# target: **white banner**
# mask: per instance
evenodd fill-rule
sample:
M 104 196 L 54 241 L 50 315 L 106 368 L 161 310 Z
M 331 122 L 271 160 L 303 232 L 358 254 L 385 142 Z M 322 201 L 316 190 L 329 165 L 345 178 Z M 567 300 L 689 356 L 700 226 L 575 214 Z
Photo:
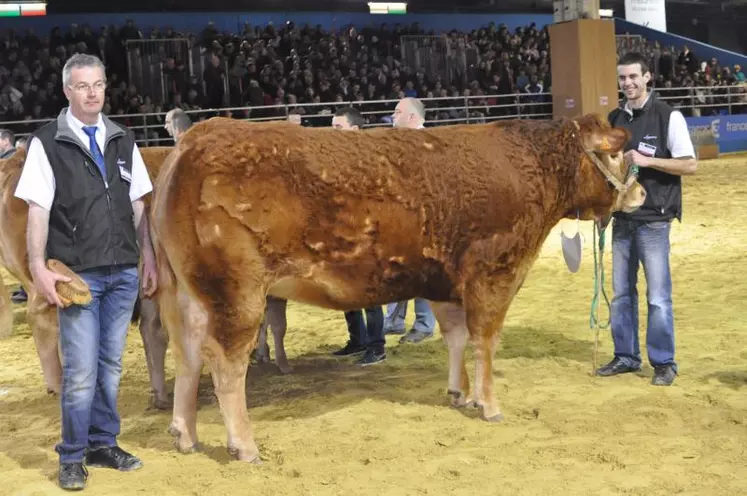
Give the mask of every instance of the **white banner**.
M 666 32 L 665 0 L 625 0 L 625 17 L 627 21 L 658 30 L 662 32 Z

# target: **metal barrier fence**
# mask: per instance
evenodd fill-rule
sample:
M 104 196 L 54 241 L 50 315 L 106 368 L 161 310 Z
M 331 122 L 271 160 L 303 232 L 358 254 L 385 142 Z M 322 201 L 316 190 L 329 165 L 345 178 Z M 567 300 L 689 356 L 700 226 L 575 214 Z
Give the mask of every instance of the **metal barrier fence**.
M 550 93 L 519 94 L 428 98 L 421 99 L 426 107 L 426 126 L 465 123 L 481 123 L 505 119 L 552 119 L 552 97 Z M 257 122 L 294 118 L 309 126 L 329 126 L 336 109 L 347 106 L 357 107 L 368 121 L 365 127 L 390 126 L 392 115 L 398 99 L 382 100 L 371 101 L 311 103 L 251 107 L 247 106 L 217 108 L 186 111 L 194 122 L 217 116 L 221 116 Z M 723 87 L 656 88 L 660 99 L 667 101 L 687 117 L 695 117 L 701 115 L 723 115 L 747 113 L 747 84 Z M 137 141 L 141 146 L 168 144 L 173 142 L 164 129 L 165 112 L 157 113 L 117 115 L 108 116 L 113 120 L 127 126 L 135 132 Z M 37 120 L 9 121 L 0 123 L 1 127 L 11 129 L 19 137 L 25 136 L 53 118 Z

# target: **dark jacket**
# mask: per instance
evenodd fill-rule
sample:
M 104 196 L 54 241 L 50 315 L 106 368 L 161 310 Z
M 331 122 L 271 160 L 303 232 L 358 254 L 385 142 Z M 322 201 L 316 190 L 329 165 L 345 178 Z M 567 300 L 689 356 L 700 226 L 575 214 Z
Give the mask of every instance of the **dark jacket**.
M 138 264 L 139 256 L 132 204 L 129 197 L 129 190 L 132 174 L 132 157 L 135 140 L 132 132 L 103 116 L 106 132 L 104 152 L 107 175 L 105 182 L 86 144 L 82 143 L 69 126 L 65 117 L 67 109 L 63 109 L 58 118 L 39 129 L 33 135 L 41 141 L 53 171 L 55 180 L 55 195 L 50 212 L 47 248 L 47 258 L 57 258 L 75 271 L 108 266 L 129 266 Z
M 657 99 L 656 94 L 652 93 L 642 108 L 629 110 L 622 107 L 613 110 L 608 116 L 609 123 L 614 127 L 628 128 L 632 135 L 624 150 L 654 150 L 653 157 L 667 159 L 671 158 L 671 153 L 667 146 L 670 118 L 673 108 L 662 100 Z M 648 222 L 677 219 L 681 221 L 682 209 L 681 177 L 651 168 L 643 168 L 639 169 L 639 183 L 646 189 L 647 196 L 643 205 L 632 213 L 615 212 L 614 217 L 624 219 L 634 219 Z

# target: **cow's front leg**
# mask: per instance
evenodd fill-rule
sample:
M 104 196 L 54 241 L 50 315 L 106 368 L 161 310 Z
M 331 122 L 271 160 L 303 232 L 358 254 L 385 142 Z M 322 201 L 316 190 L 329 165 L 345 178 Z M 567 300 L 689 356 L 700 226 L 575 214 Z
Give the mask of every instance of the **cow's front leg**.
M 482 409 L 483 418 L 488 421 L 501 421 L 503 417 L 496 397 L 494 393 L 493 359 L 508 308 L 518 288 L 516 272 L 507 271 L 490 274 L 484 272 L 468 284 L 464 299 L 467 327 L 475 352 L 475 404 Z
M 470 383 L 466 368 L 464 356 L 469 336 L 464 309 L 459 304 L 449 303 L 430 302 L 433 312 L 437 319 L 442 336 L 448 350 L 449 375 L 448 382 L 448 393 L 451 397 L 451 405 L 458 408 L 469 405 L 472 401 L 470 394 Z
M 155 301 L 151 299 L 141 299 L 140 331 L 143 343 L 153 396 L 152 404 L 156 409 L 165 410 L 171 408 L 173 404 L 166 387 L 165 378 L 165 357 L 168 346 L 168 335 L 162 325 L 159 314 L 158 307 Z

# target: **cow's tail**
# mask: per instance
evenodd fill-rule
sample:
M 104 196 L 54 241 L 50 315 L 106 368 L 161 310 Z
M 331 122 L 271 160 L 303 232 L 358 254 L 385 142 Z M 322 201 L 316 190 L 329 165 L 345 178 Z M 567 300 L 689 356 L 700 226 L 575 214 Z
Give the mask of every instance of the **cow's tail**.
M 161 322 L 168 334 L 172 343 L 177 342 L 171 334 L 178 331 L 181 326 L 177 303 L 177 278 L 165 245 L 168 241 L 161 236 L 168 237 L 169 233 L 161 231 L 167 227 L 158 222 L 162 219 L 162 211 L 166 203 L 173 172 L 183 152 L 182 147 L 178 145 L 167 157 L 154 184 L 154 196 L 151 205 L 149 224 L 151 240 L 155 255 L 158 285 L 155 294 L 151 297 L 157 304 Z
M 131 323 L 136 324 L 139 322 L 141 314 L 141 298 L 142 297 L 138 296 L 135 302 L 132 315 L 131 318 Z

